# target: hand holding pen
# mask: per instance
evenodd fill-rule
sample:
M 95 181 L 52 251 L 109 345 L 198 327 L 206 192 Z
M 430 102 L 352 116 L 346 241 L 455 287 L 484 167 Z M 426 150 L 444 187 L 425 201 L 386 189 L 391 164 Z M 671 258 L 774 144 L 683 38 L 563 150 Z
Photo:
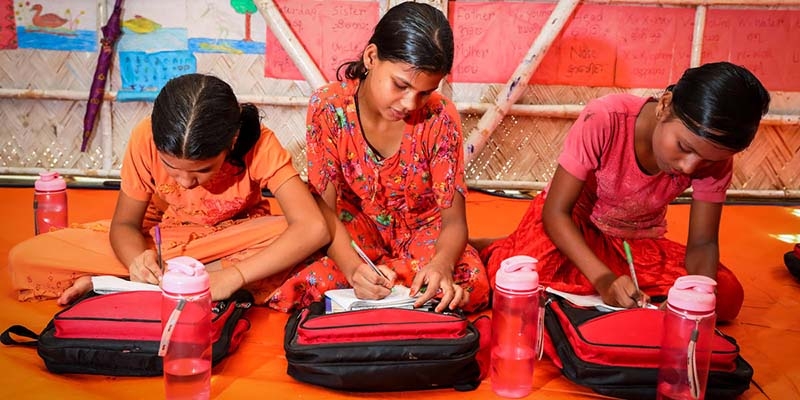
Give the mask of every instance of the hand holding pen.
M 366 264 L 376 273 L 380 276 L 389 281 L 389 278 L 381 271 L 377 267 L 371 260 L 363 251 L 354 240 L 351 240 L 351 246 L 356 252 L 359 256 L 364 262 Z
M 350 241 L 351 246 L 365 264 L 369 266 L 372 271 L 385 280 L 385 284 L 393 284 L 393 279 L 391 279 L 378 268 L 356 243 L 353 239 Z M 360 290 L 356 282 L 353 284 L 355 290 L 358 298 L 385 297 L 388 293 L 381 295 L 372 290 Z M 372 287 L 378 286 L 389 289 L 391 288 L 384 285 L 380 285 L 375 282 L 370 282 Z M 364 296 L 367 293 L 372 295 Z

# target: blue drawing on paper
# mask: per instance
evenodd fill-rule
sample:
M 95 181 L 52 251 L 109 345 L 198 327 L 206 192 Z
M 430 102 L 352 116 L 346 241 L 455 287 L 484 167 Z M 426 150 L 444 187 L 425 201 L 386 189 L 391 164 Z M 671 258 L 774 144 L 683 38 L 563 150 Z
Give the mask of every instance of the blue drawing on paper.
M 173 50 L 154 53 L 149 53 L 138 51 L 119 51 L 119 58 L 121 85 L 117 95 L 117 101 L 153 101 L 164 84 L 172 78 L 189 73 L 197 72 L 197 62 L 192 52 L 181 50 Z
M 155 28 L 151 31 L 136 31 L 131 28 L 127 21 L 123 21 L 123 32 L 118 47 L 118 51 L 135 51 L 152 52 L 178 50 L 188 50 L 187 32 L 186 28 L 164 28 L 152 26 L 148 26 L 148 28 L 137 27 L 136 29 L 144 29 Z
M 266 30 L 265 22 L 258 14 L 258 9 L 252 0 L 231 0 L 228 8 L 216 0 L 204 0 L 193 3 L 193 7 L 189 9 L 190 18 L 194 23 L 189 26 L 189 49 L 194 52 L 201 53 L 255 54 L 261 55 L 265 54 Z
M 87 16 L 85 11 L 73 11 L 69 8 L 62 10 L 45 10 L 43 4 L 34 4 L 30 6 L 28 2 L 16 4 L 15 15 L 17 22 L 17 28 L 18 48 L 70 51 L 84 51 L 93 52 L 97 50 L 97 32 L 93 29 L 79 29 L 88 27 L 87 18 L 91 20 L 92 16 Z
M 241 54 L 259 54 L 263 55 L 265 52 L 265 42 L 259 42 L 238 40 L 203 38 L 189 38 L 189 51 L 200 53 L 218 53 Z

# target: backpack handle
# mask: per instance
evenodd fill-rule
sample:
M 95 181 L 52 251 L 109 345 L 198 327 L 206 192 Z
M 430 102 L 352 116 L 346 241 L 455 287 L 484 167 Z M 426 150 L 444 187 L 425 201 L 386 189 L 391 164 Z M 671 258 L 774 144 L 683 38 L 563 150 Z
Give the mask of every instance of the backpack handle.
M 32 347 L 37 347 L 39 335 L 27 328 L 21 325 L 13 325 L 3 332 L 0 336 L 0 342 L 4 345 L 18 345 Z M 27 341 L 21 341 L 15 340 L 11 334 L 32 339 Z

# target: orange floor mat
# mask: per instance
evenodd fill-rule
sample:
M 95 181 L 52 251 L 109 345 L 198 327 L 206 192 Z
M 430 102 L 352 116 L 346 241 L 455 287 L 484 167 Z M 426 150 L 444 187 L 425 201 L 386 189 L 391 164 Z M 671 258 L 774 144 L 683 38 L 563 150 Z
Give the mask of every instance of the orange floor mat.
M 725 207 L 720 238 L 722 260 L 737 274 L 745 288 L 745 304 L 738 319 L 721 327 L 724 332 L 735 337 L 741 346 L 743 355 L 755 368 L 754 384 L 741 398 L 748 399 L 800 399 L 800 324 L 797 317 L 800 311 L 800 284 L 790 276 L 783 264 L 782 257 L 792 246 L 777 239 L 778 234 L 800 234 L 800 219 L 797 208 L 777 206 L 735 206 Z M 342 393 L 296 382 L 285 373 L 286 365 L 282 344 L 286 315 L 260 307 L 250 311 L 252 326 L 238 351 L 213 369 L 212 398 L 219 399 L 267 398 L 272 399 L 328 399 L 355 398 L 384 399 L 496 399 L 487 380 L 474 392 L 460 393 L 448 389 L 414 392 L 384 393 Z M 131 378 L 50 374 L 33 348 L 5 347 L 0 350 L 0 397 L 8 399 L 148 399 L 163 398 L 162 380 L 158 378 Z M 473 236 L 498 236 L 512 231 L 527 207 L 527 201 L 501 198 L 475 193 L 469 196 L 467 206 L 469 227 Z M 0 230 L 0 259 L 7 260 L 8 251 L 16 243 L 33 235 L 33 220 L 31 206 L 33 191 L 28 188 L 0 188 L 2 230 Z M 17 302 L 10 288 L 6 262 L 0 262 L 3 271 L 0 275 L 0 329 L 19 323 L 38 332 L 59 308 L 53 301 L 26 303 Z M 528 398 L 566 399 L 603 397 L 567 381 L 548 360 L 537 363 L 534 380 L 535 390 Z M 69 189 L 70 222 L 86 222 L 110 217 L 117 192 L 108 190 Z M 688 206 L 670 206 L 668 214 L 670 237 L 683 242 L 687 230 Z

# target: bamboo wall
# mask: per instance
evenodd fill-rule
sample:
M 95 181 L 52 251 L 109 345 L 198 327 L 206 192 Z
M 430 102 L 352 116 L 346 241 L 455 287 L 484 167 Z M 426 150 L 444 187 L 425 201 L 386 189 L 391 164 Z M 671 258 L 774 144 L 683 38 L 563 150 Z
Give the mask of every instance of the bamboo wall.
M 105 102 L 87 153 L 80 152 L 85 105 L 97 56 L 93 53 L 18 49 L 13 51 L 0 51 L 0 120 L 4 121 L 0 130 L 0 174 L 33 174 L 45 169 L 55 169 L 67 175 L 117 177 L 128 135 L 134 125 L 151 111 L 151 102 L 115 102 L 116 89 L 120 87 L 119 68 L 114 64 Z M 479 150 L 471 154 L 467 151 L 467 176 L 471 186 L 496 189 L 540 189 L 555 171 L 555 161 L 566 133 L 576 115 L 588 100 L 607 93 L 628 92 L 643 95 L 658 95 L 661 89 L 646 88 L 586 87 L 555 85 L 511 85 L 505 81 L 492 84 L 443 84 L 442 91 L 453 99 L 461 111 L 467 144 Z M 305 105 L 312 88 L 322 81 L 313 63 L 302 71 L 306 79 L 298 81 L 264 78 L 264 55 L 201 54 L 196 55 L 198 72 L 212 73 L 231 83 L 241 100 L 255 102 L 265 115 L 265 123 L 277 133 L 282 143 L 294 154 L 296 167 L 305 175 L 304 136 Z M 776 199 L 800 199 L 800 155 L 800 92 L 771 92 L 773 99 L 770 110 L 751 148 L 738 155 L 731 194 L 736 196 Z M 701 15 L 707 7 L 754 7 L 776 9 L 798 9 L 800 1 L 750 1 L 756 5 L 730 0 L 705 1 L 677 0 L 640 1 L 619 0 L 598 2 L 604 4 L 621 3 L 695 6 Z M 517 76 L 530 77 L 537 65 L 536 56 L 547 49 L 556 32 L 543 31 L 531 47 L 532 62 L 522 63 L 509 82 Z M 282 22 L 269 14 L 272 0 L 256 2 L 272 30 L 277 30 Z M 560 0 L 555 12 L 573 7 L 580 1 Z M 97 1 L 103 11 L 98 18 L 98 27 L 106 22 L 105 1 Z M 380 0 L 381 11 L 398 1 Z M 427 1 L 444 9 L 448 4 L 443 1 Z M 550 19 L 570 18 L 568 13 Z

